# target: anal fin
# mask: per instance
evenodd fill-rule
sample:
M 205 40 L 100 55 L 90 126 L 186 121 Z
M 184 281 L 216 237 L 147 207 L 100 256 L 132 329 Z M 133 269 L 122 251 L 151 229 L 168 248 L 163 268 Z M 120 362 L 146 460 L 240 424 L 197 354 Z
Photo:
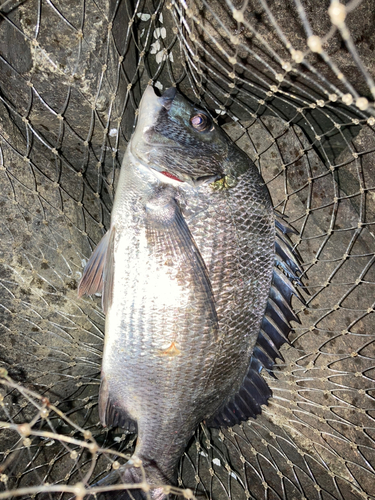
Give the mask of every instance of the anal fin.
M 239 390 L 226 404 L 222 406 L 216 414 L 207 421 L 208 427 L 226 427 L 233 426 L 242 422 L 251 417 L 256 418 L 257 415 L 261 413 L 261 406 L 267 403 L 272 394 L 272 392 L 263 378 L 259 373 L 261 369 L 260 363 L 255 357 L 251 357 L 250 364 L 247 374 Z
M 105 378 L 102 378 L 99 394 L 99 417 L 101 422 L 104 427 L 119 427 L 123 430 L 129 433 L 137 433 L 137 424 L 135 420 L 130 417 L 125 409 L 117 402 L 115 397 L 110 394 L 108 384 Z

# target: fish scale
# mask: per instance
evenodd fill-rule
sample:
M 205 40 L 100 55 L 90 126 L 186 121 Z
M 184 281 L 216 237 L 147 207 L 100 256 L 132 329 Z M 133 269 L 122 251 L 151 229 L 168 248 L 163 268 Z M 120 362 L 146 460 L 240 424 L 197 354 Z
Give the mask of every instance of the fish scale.
M 263 366 L 270 372 L 290 329 L 289 320 L 295 318 L 290 306 L 291 295 L 297 293 L 290 280 L 297 280 L 300 268 L 291 248 L 286 233 L 292 231 L 278 218 L 278 235 L 275 230 L 275 215 L 267 189 L 254 164 L 212 121 L 208 115 L 171 89 L 159 99 L 149 87 L 142 98 L 137 125 L 124 157 L 111 218 L 111 227 L 87 265 L 79 289 L 80 294 L 103 290 L 102 303 L 106 315 L 105 340 L 99 401 L 99 412 L 102 425 L 116 425 L 129 430 L 139 430 L 133 459 L 103 482 L 140 483 L 143 471 L 133 465 L 135 457 L 141 459 L 148 484 L 175 483 L 178 462 L 190 438 L 202 420 L 213 426 L 233 425 L 259 413 L 272 393 L 259 373 Z M 166 496 L 159 487 L 151 491 L 152 500 L 163 500 Z M 124 500 L 131 498 L 125 493 L 117 498 Z M 275 265 L 285 269 L 286 276 Z

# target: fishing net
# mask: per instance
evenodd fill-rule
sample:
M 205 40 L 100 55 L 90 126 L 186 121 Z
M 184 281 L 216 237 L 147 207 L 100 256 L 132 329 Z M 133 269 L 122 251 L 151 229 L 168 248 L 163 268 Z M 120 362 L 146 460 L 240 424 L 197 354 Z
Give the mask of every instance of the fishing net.
M 210 110 L 217 121 L 259 167 L 278 209 L 299 232 L 291 238 L 303 261 L 306 304 L 292 303 L 302 323 L 294 325 L 290 346 L 284 346 L 274 377 L 264 374 L 274 394 L 261 416 L 230 429 L 210 430 L 201 425 L 179 464 L 179 484 L 186 498 L 235 499 L 266 499 L 351 500 L 375 498 L 375 370 L 374 339 L 375 255 L 375 141 L 374 94 L 375 2 L 370 0 L 348 2 L 301 0 L 204 1 L 46 0 L 6 1 L 0 5 L 0 333 L 0 498 L 84 498 L 89 486 L 125 462 L 131 454 L 136 436 L 100 426 L 97 407 L 104 323 L 99 297 L 77 298 L 77 284 L 89 255 L 108 227 L 116 180 L 141 95 L 149 82 L 161 90 L 175 84 L 183 94 Z

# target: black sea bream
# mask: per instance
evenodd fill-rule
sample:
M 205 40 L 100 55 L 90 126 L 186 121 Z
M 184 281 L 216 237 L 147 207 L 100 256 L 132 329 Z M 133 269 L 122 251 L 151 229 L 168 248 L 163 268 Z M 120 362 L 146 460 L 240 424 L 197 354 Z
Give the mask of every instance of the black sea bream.
M 285 234 L 292 230 L 283 220 L 275 217 L 269 193 L 255 165 L 225 134 L 203 110 L 191 104 L 171 87 L 159 98 L 149 86 L 142 97 L 136 128 L 125 153 L 111 218 L 111 225 L 86 266 L 79 290 L 80 295 L 102 291 L 103 308 L 106 315 L 105 336 L 99 404 L 100 419 L 104 426 L 116 426 L 139 432 L 133 459 L 120 470 L 122 482 L 137 483 L 141 481 L 141 469 L 134 466 L 134 459 L 141 459 L 148 484 L 175 484 L 177 464 L 199 423 L 203 421 L 212 426 L 231 426 L 259 413 L 272 393 L 260 374 L 261 368 L 271 369 L 290 328 L 289 321 L 296 319 L 290 306 L 291 295 L 297 293 L 291 282 L 301 271 Z M 153 499 L 166 498 L 159 486 L 150 492 Z M 129 498 L 124 491 L 118 498 Z

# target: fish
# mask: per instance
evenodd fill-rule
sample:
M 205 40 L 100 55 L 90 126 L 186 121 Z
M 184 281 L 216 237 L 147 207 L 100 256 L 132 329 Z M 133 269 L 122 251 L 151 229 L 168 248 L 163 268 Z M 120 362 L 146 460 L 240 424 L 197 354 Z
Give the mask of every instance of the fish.
M 144 479 L 152 487 L 149 493 L 153 500 L 163 500 L 169 497 L 162 485 L 176 485 L 178 463 L 200 422 L 212 427 L 229 427 L 257 416 L 272 394 L 261 372 L 264 367 L 272 375 L 277 357 L 282 359 L 280 348 L 287 341 L 292 321 L 299 321 L 290 304 L 293 295 L 304 301 L 298 289 L 302 272 L 300 261 L 290 242 L 289 234 L 296 231 L 274 210 L 268 189 L 255 164 L 224 132 L 207 111 L 192 103 L 171 86 L 159 97 L 149 85 L 141 98 L 136 125 L 123 159 L 111 217 L 110 227 L 88 261 L 78 288 L 78 296 L 102 292 L 102 305 L 105 316 L 105 335 L 99 395 L 99 414 L 102 425 L 117 427 L 138 434 L 133 457 L 115 473 L 121 483 L 136 486 Z M 98 498 L 139 499 L 147 498 L 141 490 L 132 489 L 127 492 L 101 494 Z M 114 473 L 96 485 L 101 486 L 112 483 Z

